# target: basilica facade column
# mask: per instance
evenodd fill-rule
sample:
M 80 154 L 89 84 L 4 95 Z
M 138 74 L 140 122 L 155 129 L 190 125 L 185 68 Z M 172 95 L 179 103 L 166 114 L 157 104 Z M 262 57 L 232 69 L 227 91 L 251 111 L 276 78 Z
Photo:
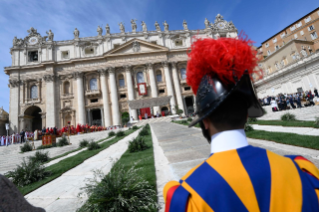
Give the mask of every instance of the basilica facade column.
M 151 94 L 153 98 L 159 97 L 158 96 L 158 91 L 156 83 L 156 81 L 153 68 L 153 64 L 149 63 L 151 64 L 147 64 L 148 69 L 150 78 Z M 160 113 L 160 107 L 158 106 L 154 106 L 153 109 L 153 114 L 156 115 L 157 111 Z
M 128 93 L 128 100 L 131 101 L 129 100 L 134 100 L 134 89 L 132 79 L 131 70 L 131 66 L 125 66 L 124 69 L 125 67 L 126 77 Z M 137 120 L 137 113 L 136 109 L 133 109 L 129 108 L 130 114 L 130 119 L 131 121 L 131 116 L 135 119 L 133 120 Z
M 173 86 L 171 76 L 169 71 L 169 67 L 167 62 L 163 62 L 162 65 L 163 63 L 165 78 L 167 90 L 167 95 L 170 96 L 171 96 L 170 103 L 171 110 L 172 114 L 176 114 L 175 105 L 176 107 L 175 95 L 174 97 Z
M 109 77 L 111 93 L 112 109 L 113 125 L 119 125 L 121 124 L 120 119 L 119 103 L 118 100 L 118 93 L 116 84 L 115 69 L 116 68 L 112 67 L 110 68 L 109 69 Z
M 102 90 L 103 106 L 104 112 L 102 117 L 104 117 L 104 126 L 107 127 L 111 125 L 111 121 L 110 110 L 109 104 L 108 89 L 106 77 L 106 70 L 99 70 L 100 76 L 101 86 Z
M 46 84 L 46 127 L 55 127 L 56 125 L 56 117 L 55 98 L 55 82 L 56 76 L 54 75 L 45 75 L 43 78 Z
M 77 124 L 86 124 L 85 104 L 84 99 L 84 95 L 83 78 L 83 73 L 79 72 L 76 72 L 75 74 L 75 78 L 77 82 L 77 93 L 78 107 L 79 119 Z
M 177 98 L 178 108 L 182 110 L 183 110 L 183 114 L 186 114 L 184 105 L 182 96 L 180 84 L 179 80 L 176 66 L 176 62 L 173 62 L 171 63 L 172 67 L 172 71 L 174 83 L 176 98 Z

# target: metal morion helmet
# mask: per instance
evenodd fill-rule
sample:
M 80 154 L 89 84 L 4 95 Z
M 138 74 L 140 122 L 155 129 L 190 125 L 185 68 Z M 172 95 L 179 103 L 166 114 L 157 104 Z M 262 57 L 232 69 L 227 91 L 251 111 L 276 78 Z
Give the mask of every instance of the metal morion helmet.
M 244 97 L 243 101 L 247 101 L 248 117 L 259 117 L 264 114 L 263 110 L 257 98 L 250 78 L 252 74 L 256 74 L 257 76 L 261 76 L 260 71 L 256 69 L 258 61 L 256 56 L 257 52 L 252 47 L 252 41 L 232 38 L 224 38 L 216 39 L 207 38 L 205 39 L 200 39 L 193 43 L 189 55 L 188 53 L 189 59 L 187 66 L 187 83 L 191 86 L 193 91 L 196 96 L 196 103 L 197 107 L 196 114 L 198 118 L 194 120 L 189 126 L 190 127 L 201 121 L 215 111 L 222 102 L 234 95 L 240 95 Z

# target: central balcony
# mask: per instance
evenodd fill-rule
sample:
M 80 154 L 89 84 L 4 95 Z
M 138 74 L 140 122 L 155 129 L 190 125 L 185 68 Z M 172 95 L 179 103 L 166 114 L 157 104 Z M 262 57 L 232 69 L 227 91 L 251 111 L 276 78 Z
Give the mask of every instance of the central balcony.
M 97 97 L 101 95 L 101 91 L 99 90 L 86 90 L 85 92 L 85 96 L 90 97 Z

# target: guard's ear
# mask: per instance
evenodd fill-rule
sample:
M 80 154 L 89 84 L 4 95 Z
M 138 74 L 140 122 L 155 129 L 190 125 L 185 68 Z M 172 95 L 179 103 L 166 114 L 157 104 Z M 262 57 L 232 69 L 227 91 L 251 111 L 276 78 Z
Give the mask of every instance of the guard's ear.
M 209 130 L 210 121 L 206 118 L 204 120 L 203 118 L 203 123 L 206 130 Z

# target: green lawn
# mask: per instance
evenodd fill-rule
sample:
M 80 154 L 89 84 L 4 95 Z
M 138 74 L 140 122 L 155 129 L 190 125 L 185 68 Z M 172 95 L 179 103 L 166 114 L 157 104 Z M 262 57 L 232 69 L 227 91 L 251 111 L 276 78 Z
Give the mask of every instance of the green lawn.
M 284 126 L 295 127 L 308 127 L 319 128 L 319 126 L 316 126 L 314 121 L 300 121 L 298 120 L 294 121 L 290 121 L 272 120 L 258 120 L 255 122 L 251 122 L 250 124 L 268 125 Z
M 129 150 L 126 151 L 118 161 L 117 161 L 112 169 L 114 169 L 114 167 L 123 166 L 126 171 L 130 169 L 135 164 L 135 168 L 139 168 L 138 173 L 142 178 L 149 182 L 149 183 L 157 194 L 156 177 L 154 159 L 153 148 L 152 137 L 150 129 L 148 129 L 149 133 L 149 135 L 143 137 L 146 143 L 149 147 L 149 148 L 143 151 L 130 153 Z M 157 197 L 155 195 L 154 200 L 158 201 L 157 200 Z M 158 211 L 154 210 L 154 212 Z
M 260 139 L 264 140 L 273 141 L 279 143 L 308 148 L 314 149 L 318 149 L 319 151 L 319 147 L 318 136 L 314 136 L 302 135 L 291 133 L 271 132 L 259 130 L 254 130 L 252 131 L 246 132 L 246 136 L 250 138 Z M 181 121 L 172 121 L 175 123 L 185 125 L 187 126 L 189 124 Z M 257 122 L 252 122 L 255 123 Z
M 24 187 L 18 187 L 22 194 L 25 195 L 31 192 L 45 184 L 55 179 L 60 176 L 64 173 L 73 168 L 84 162 L 87 159 L 97 154 L 101 151 L 107 148 L 125 137 L 135 131 L 135 130 L 130 129 L 132 130 L 129 130 L 125 131 L 125 136 L 121 137 L 116 137 L 111 140 L 108 141 L 101 144 L 101 148 L 96 150 L 86 150 L 79 153 L 71 157 L 65 159 L 61 161 L 46 168 L 46 170 L 51 171 L 52 175 L 45 179 L 28 185 Z
M 246 131 L 246 136 L 250 138 L 260 139 L 265 140 L 273 141 L 279 143 L 292 145 L 297 146 L 314 149 L 319 149 L 319 147 L 318 136 L 314 136 L 302 135 L 291 133 L 271 132 L 264 131 L 260 130 L 255 130 L 247 132 Z

